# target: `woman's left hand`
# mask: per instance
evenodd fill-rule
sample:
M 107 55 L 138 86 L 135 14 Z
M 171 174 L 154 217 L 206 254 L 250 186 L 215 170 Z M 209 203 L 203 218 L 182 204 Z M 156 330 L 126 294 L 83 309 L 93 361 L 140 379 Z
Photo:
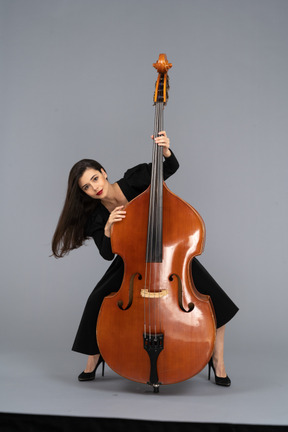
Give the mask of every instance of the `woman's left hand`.
M 165 131 L 161 131 L 157 134 L 160 135 L 154 139 L 154 138 L 153 134 L 151 137 L 155 142 L 158 145 L 163 147 L 163 156 L 167 158 L 168 157 L 171 155 L 171 151 L 169 150 L 170 144 L 170 140 L 167 136 L 166 132 Z

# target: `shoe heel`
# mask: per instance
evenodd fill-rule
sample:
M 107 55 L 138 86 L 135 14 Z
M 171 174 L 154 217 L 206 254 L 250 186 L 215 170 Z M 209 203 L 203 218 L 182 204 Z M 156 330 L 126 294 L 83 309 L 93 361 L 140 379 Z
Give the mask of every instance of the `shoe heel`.
M 211 359 L 210 358 L 208 365 L 208 379 L 210 382 L 211 372 L 211 365 L 212 367 L 211 363 Z
M 96 371 L 102 362 L 102 378 L 104 375 L 105 362 L 102 356 L 100 354 L 100 356 L 97 363 L 95 370 L 95 374 L 96 372 Z

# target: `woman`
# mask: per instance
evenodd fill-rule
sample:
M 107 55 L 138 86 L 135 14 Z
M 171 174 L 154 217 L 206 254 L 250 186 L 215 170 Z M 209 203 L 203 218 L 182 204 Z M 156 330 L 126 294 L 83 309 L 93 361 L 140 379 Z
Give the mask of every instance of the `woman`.
M 98 162 L 88 159 L 84 159 L 75 164 L 70 171 L 66 199 L 52 242 L 53 255 L 58 258 L 81 246 L 87 238 L 93 238 L 103 258 L 109 260 L 114 258 L 110 241 L 111 229 L 114 223 L 120 223 L 126 216 L 125 205 L 148 187 L 150 183 L 151 173 L 151 164 L 141 164 L 127 171 L 122 179 L 112 184 L 108 180 L 107 172 Z M 124 265 L 120 256 L 116 256 L 110 267 L 96 286 L 88 299 L 72 349 L 88 355 L 88 359 L 85 370 L 79 375 L 78 380 L 83 381 L 94 379 L 97 367 L 102 363 L 102 375 L 103 373 L 104 361 L 100 355 L 96 339 L 96 324 L 98 315 L 103 299 L 112 292 L 119 290 L 123 277 Z M 238 311 L 237 307 L 196 259 L 192 260 L 192 273 L 195 286 L 200 293 L 210 295 L 214 306 L 217 323 L 217 330 L 213 355 L 209 363 L 209 380 L 211 367 L 214 372 L 216 385 L 229 386 L 231 382 L 225 371 L 224 358 L 224 343 L 225 325 Z M 165 131 L 161 131 L 155 139 L 156 144 L 163 147 L 163 174 L 165 180 L 177 171 L 179 165 L 177 159 L 170 149 L 170 141 Z

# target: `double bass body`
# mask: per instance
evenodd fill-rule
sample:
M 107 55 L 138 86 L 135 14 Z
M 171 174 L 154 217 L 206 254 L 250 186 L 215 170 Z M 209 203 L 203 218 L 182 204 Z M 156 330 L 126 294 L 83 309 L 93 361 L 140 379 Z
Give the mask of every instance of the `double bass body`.
M 97 338 L 101 353 L 109 365 L 115 372 L 128 379 L 143 383 L 150 382 L 151 364 L 149 356 L 144 349 L 143 334 L 146 328 L 147 334 L 164 334 L 163 349 L 159 355 L 157 362 L 158 381 L 162 384 L 171 384 L 185 380 L 200 372 L 207 363 L 212 354 L 216 330 L 212 305 L 209 298 L 197 292 L 193 284 L 190 264 L 192 257 L 201 253 L 204 240 L 204 223 L 196 211 L 164 186 L 163 193 L 163 263 L 146 263 L 146 236 L 150 188 L 128 204 L 125 220 L 113 227 L 112 250 L 123 258 L 125 268 L 122 286 L 118 292 L 105 298 L 102 305 L 97 325 Z M 153 281 L 153 286 L 147 294 L 145 286 L 145 272 L 149 274 L 149 279 Z

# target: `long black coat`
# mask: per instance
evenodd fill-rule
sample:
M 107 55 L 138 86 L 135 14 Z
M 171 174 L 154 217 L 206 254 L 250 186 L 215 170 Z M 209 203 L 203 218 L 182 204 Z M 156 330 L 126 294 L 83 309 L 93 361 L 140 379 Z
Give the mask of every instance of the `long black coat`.
M 96 325 L 98 316 L 103 299 L 112 292 L 118 291 L 122 282 L 124 271 L 124 264 L 120 256 L 116 256 L 113 262 L 92 292 L 87 301 L 74 343 L 72 349 L 83 354 L 94 355 L 99 353 L 96 337 Z M 238 308 L 195 257 L 192 262 L 192 273 L 194 284 L 199 292 L 210 296 L 214 307 L 216 318 L 218 328 L 227 323 L 237 312 Z M 96 244 L 102 257 L 111 261 L 114 257 L 111 247 L 110 238 L 106 237 L 104 233 L 104 228 L 108 219 L 110 214 L 108 210 L 99 202 L 98 207 L 89 218 L 85 228 L 85 232 L 86 236 L 92 237 Z M 128 170 L 121 179 L 117 182 L 128 201 L 130 201 L 147 189 L 151 180 L 151 164 L 141 164 Z M 173 152 L 170 157 L 165 159 L 163 165 L 163 175 L 165 180 L 175 173 L 179 166 L 178 162 Z

